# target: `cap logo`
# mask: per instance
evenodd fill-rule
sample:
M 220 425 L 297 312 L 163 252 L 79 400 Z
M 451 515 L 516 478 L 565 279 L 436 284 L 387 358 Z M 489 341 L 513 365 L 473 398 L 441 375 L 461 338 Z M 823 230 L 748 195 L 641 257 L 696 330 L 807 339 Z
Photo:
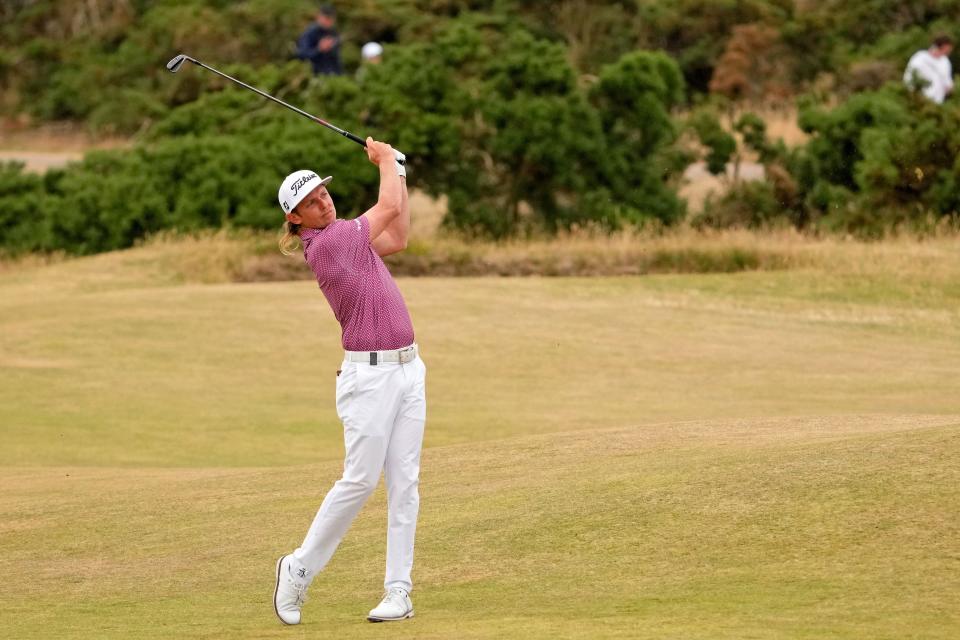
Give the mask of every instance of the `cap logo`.
M 283 208 L 287 211 L 291 210 L 290 209 L 289 204 L 287 201 L 283 201 Z
M 311 173 L 300 178 L 292 183 L 290 187 L 294 197 L 296 196 L 300 188 L 308 182 L 313 179 L 318 177 L 316 173 Z

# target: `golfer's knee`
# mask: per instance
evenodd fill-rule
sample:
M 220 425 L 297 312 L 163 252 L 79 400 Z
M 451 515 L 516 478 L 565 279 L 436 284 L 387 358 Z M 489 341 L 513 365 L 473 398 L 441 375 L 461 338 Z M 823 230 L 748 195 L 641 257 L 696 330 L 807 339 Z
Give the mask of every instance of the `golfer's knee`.
M 353 476 L 341 478 L 337 483 L 343 491 L 356 495 L 366 497 L 373 493 L 379 481 L 379 474 L 368 473 L 364 473 Z
M 388 496 L 388 500 L 394 497 L 408 500 L 413 496 L 418 497 L 418 493 L 419 479 L 418 475 L 400 474 L 386 475 L 386 483 Z

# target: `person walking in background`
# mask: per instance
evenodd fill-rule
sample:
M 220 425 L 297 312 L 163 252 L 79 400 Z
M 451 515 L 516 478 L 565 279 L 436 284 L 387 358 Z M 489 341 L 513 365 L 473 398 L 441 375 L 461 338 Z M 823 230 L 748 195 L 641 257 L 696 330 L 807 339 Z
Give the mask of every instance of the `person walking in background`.
M 949 56 L 953 49 L 953 40 L 948 36 L 942 35 L 935 38 L 929 49 L 920 50 L 910 58 L 904 74 L 904 83 L 913 90 L 921 90 L 926 97 L 937 104 L 942 104 L 946 97 L 953 91 L 952 67 Z
M 296 55 L 299 60 L 310 60 L 314 75 L 342 75 L 342 66 L 340 56 L 340 37 L 336 29 L 336 10 L 332 5 L 326 4 L 320 7 L 313 23 L 298 38 Z
M 382 63 L 383 46 L 376 42 L 367 42 L 361 49 L 361 65 L 357 70 L 356 75 L 357 81 L 362 81 L 364 78 L 370 65 L 376 65 Z
M 342 422 L 345 447 L 343 475 L 325 497 L 300 547 L 277 560 L 274 600 L 275 613 L 285 625 L 299 624 L 307 590 L 314 577 L 326 566 L 356 516 L 384 474 L 387 491 L 387 528 L 385 597 L 366 617 L 372 622 L 397 621 L 414 616 L 410 595 L 415 533 L 418 514 L 420 458 L 426 416 L 425 367 L 414 339 L 414 329 L 403 297 L 381 257 L 404 250 L 410 223 L 405 169 L 390 145 L 367 138 L 367 156 L 380 172 L 379 201 L 365 213 L 352 220 L 337 219 L 335 205 L 325 186 L 333 177 L 320 178 L 315 171 L 301 170 L 288 175 L 277 194 L 286 219 L 280 250 L 289 255 L 297 244 L 302 244 L 304 257 L 315 273 L 319 285 L 342 328 L 342 343 L 345 353 L 336 381 L 336 410 Z M 293 333 L 309 331 L 313 325 L 309 319 L 291 320 Z

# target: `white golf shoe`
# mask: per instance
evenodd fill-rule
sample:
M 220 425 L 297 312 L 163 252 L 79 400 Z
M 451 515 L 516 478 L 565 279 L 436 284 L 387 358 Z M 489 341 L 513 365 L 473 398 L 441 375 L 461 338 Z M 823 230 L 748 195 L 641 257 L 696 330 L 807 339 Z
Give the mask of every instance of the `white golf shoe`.
M 277 563 L 276 578 L 276 585 L 274 597 L 275 612 L 281 621 L 287 625 L 295 625 L 301 622 L 301 608 L 307 599 L 306 591 L 309 586 L 309 581 L 298 577 L 292 572 L 291 562 L 292 556 L 286 555 L 280 557 Z
M 383 599 L 378 606 L 369 612 L 367 620 L 371 622 L 396 621 L 414 617 L 414 612 L 412 602 L 409 595 L 405 589 L 396 587 L 387 591 Z

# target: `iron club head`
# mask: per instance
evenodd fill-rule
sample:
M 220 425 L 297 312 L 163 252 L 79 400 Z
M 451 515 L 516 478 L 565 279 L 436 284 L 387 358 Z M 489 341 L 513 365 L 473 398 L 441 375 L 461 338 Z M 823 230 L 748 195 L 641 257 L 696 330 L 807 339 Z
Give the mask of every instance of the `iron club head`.
M 177 72 L 188 57 L 183 54 L 178 54 L 167 63 L 166 68 L 173 73 Z

